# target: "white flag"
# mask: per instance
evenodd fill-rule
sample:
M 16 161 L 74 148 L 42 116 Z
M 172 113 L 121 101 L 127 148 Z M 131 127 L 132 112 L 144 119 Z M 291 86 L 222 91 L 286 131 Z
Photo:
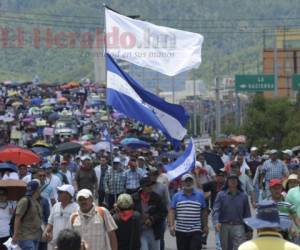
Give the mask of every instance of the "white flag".
M 203 36 L 199 34 L 175 29 L 161 26 L 158 26 L 148 22 L 133 19 L 119 14 L 108 9 L 105 10 L 106 26 L 106 46 L 107 52 L 117 59 L 122 59 L 134 64 L 157 71 L 166 75 L 173 76 L 190 69 L 199 67 L 201 61 L 201 52 L 203 41 Z

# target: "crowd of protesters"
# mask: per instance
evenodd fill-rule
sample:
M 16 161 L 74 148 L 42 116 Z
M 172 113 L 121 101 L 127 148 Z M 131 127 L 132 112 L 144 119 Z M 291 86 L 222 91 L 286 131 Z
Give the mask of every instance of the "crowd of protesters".
M 104 249 L 121 250 L 165 250 L 164 234 L 167 230 L 176 240 L 177 250 L 198 250 L 206 247 L 209 234 L 215 234 L 215 246 L 216 250 L 261 249 L 266 248 L 251 248 L 253 232 L 257 228 L 259 234 L 269 237 L 283 237 L 280 242 L 288 247 L 279 249 L 298 249 L 300 244 L 300 192 L 299 186 L 300 160 L 296 151 L 289 150 L 279 151 L 273 149 L 252 147 L 248 149 L 245 145 L 209 146 L 197 150 L 195 163 L 189 171 L 171 182 L 163 167 L 178 158 L 184 149 L 184 142 L 179 152 L 175 152 L 162 134 L 148 127 L 128 119 L 107 108 L 102 98 L 104 89 L 89 83 L 60 86 L 3 86 L 0 91 L 1 115 L 0 120 L 2 149 L 16 146 L 33 150 L 36 145 L 43 145 L 48 151 L 38 152 L 41 162 L 34 164 L 17 164 L 17 170 L 0 170 L 2 180 L 12 179 L 24 181 L 27 186 L 25 196 L 16 202 L 8 199 L 8 190 L 4 187 L 0 188 L 0 249 L 6 249 L 4 244 L 11 236 L 12 242 L 24 250 L 81 249 L 100 250 Z M 56 122 L 67 116 L 75 132 L 70 134 L 56 133 Z M 56 150 L 61 143 L 74 142 L 82 146 L 77 150 L 63 151 Z M 121 144 L 122 139 L 131 137 L 147 141 L 147 146 Z M 251 218 L 252 209 L 257 209 L 257 218 Z M 108 147 L 103 146 L 107 141 L 111 142 Z M 212 158 L 220 161 L 211 161 Z M 106 118 L 112 116 L 111 120 Z

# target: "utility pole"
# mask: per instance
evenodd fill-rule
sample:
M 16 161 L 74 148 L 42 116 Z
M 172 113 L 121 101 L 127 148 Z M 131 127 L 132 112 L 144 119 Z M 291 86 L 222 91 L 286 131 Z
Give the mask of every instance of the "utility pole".
M 216 137 L 217 139 L 220 135 L 221 131 L 221 115 L 220 108 L 221 110 L 220 103 L 220 78 L 218 77 L 216 77 L 215 81 L 216 81 L 215 85 L 216 87 L 215 91 L 216 97 Z
M 275 89 L 273 95 L 273 96 L 277 97 L 278 95 L 278 53 L 276 39 L 276 30 L 274 33 L 274 39 L 273 43 L 274 41 L 273 60 L 273 69 L 274 75 Z
M 197 134 L 197 118 L 196 109 L 197 111 L 196 107 L 197 103 L 196 96 L 196 86 L 195 73 L 193 70 L 193 96 L 194 94 L 193 99 L 193 122 L 194 126 L 193 133 L 195 137 Z
M 99 84 L 107 83 L 106 82 L 106 69 L 104 53 L 104 43 L 100 43 L 100 45 L 98 49 L 97 40 L 95 40 L 94 43 L 93 50 L 92 50 L 94 57 L 94 74 L 95 82 Z

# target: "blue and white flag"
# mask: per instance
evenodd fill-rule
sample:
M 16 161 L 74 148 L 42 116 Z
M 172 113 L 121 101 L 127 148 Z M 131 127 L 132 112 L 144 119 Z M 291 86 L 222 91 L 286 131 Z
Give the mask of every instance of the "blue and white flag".
M 164 166 L 164 168 L 167 172 L 168 180 L 171 181 L 184 174 L 189 172 L 194 168 L 196 159 L 195 147 L 192 139 L 191 138 L 188 146 L 183 154 L 175 161 L 169 164 Z
M 172 145 L 176 148 L 180 145 L 180 141 L 183 139 L 187 132 L 185 126 L 188 120 L 189 116 L 183 107 L 179 105 L 169 103 L 157 96 L 146 90 L 126 73 L 120 69 L 120 68 L 110 55 L 106 53 L 107 79 L 107 104 L 112 106 L 113 108 L 129 117 L 148 125 L 152 126 L 154 129 L 161 130 L 166 137 L 171 141 Z

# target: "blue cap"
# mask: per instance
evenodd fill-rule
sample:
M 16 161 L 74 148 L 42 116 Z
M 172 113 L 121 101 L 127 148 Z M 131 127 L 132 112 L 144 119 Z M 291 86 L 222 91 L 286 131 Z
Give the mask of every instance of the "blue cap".
M 38 181 L 33 180 L 27 183 L 26 191 L 26 195 L 28 196 L 31 196 L 39 189 L 40 185 Z

